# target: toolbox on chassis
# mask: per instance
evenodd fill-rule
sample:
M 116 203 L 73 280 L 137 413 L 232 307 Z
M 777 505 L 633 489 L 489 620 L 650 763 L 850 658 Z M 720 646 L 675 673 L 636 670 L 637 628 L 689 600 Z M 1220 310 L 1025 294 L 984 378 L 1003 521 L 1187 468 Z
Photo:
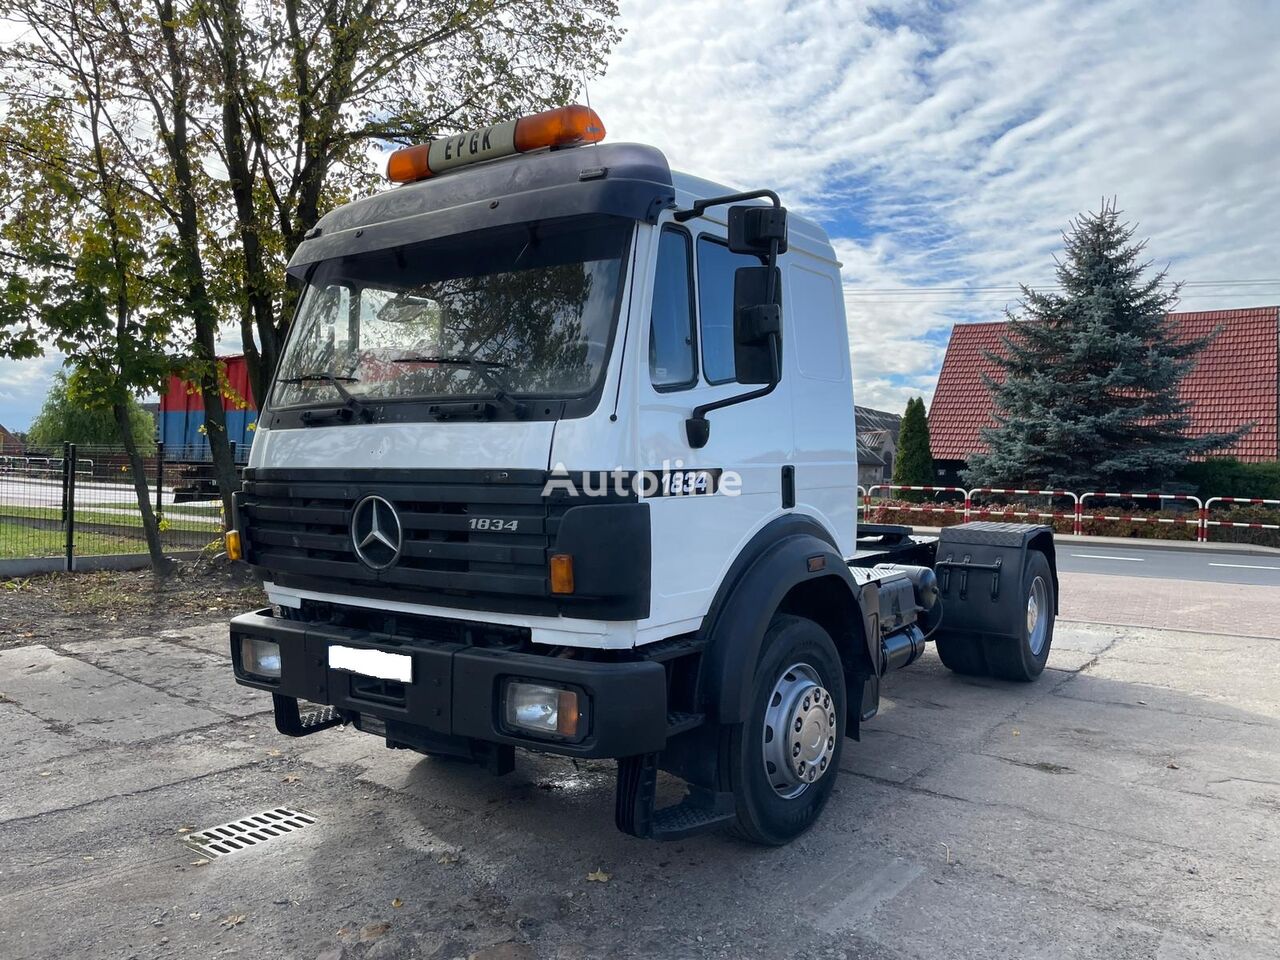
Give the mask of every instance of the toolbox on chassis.
M 635 836 L 670 839 L 725 823 L 754 842 L 785 843 L 813 823 L 830 793 L 844 746 L 877 711 L 883 676 L 918 659 L 929 640 L 952 671 L 1027 682 L 1042 672 L 1052 641 L 1058 582 L 1049 527 L 970 522 L 925 538 L 904 527 L 859 525 L 849 340 L 835 253 L 820 226 L 788 214 L 770 190 L 741 194 L 671 170 L 650 146 L 598 143 L 605 131 L 594 111 L 576 105 L 395 153 L 388 168 L 399 189 L 335 209 L 307 236 L 288 267 L 305 288 L 259 425 L 227 549 L 260 570 L 271 606 L 231 621 L 231 653 L 237 681 L 272 693 L 279 731 L 303 737 L 346 723 L 398 747 L 512 769 L 515 747 L 618 762 L 616 824 Z M 658 771 L 683 779 L 688 790 L 675 806 L 655 807 Z

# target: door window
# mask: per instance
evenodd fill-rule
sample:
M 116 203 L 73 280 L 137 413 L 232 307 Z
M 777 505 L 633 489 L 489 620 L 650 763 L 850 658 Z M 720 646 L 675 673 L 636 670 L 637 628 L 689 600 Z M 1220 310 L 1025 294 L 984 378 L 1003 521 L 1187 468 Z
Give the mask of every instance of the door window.
M 684 230 L 668 227 L 661 234 L 654 282 L 649 341 L 649 364 L 652 384 L 659 390 L 670 390 L 691 386 L 696 380 L 690 238 Z
M 736 379 L 734 352 L 733 308 L 735 271 L 741 266 L 761 266 L 758 257 L 732 253 L 723 242 L 704 236 L 698 239 L 698 297 L 703 370 L 707 382 L 713 384 L 729 382 Z

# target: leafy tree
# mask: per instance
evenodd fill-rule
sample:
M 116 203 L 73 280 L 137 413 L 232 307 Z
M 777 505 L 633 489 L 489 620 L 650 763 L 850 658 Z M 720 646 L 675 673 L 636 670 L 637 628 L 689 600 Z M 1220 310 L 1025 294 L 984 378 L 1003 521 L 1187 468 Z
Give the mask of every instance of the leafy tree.
M 37 447 L 48 448 L 59 447 L 65 441 L 87 446 L 120 446 L 123 440 L 113 410 L 86 406 L 84 400 L 84 378 L 59 371 L 54 377 L 41 409 L 27 434 L 27 442 Z M 155 453 L 154 418 L 136 399 L 129 398 L 126 402 L 130 427 L 140 454 L 149 456 Z
M 600 72 L 619 34 L 611 22 L 617 15 L 616 0 L 456 0 L 446 4 L 405 4 L 396 0 L 286 0 L 250 5 L 234 0 L 217 0 L 192 7 L 203 33 L 204 74 L 222 109 L 207 122 L 217 135 L 213 144 L 228 173 L 232 209 L 223 216 L 234 224 L 238 247 L 221 251 L 239 273 L 244 297 L 235 306 L 256 396 L 263 397 L 278 359 L 297 290 L 285 285 L 284 264 L 325 211 L 345 199 L 372 191 L 382 181 L 368 161 L 369 152 L 393 144 L 423 141 L 569 102 L 584 76 Z
M 1121 220 L 1114 201 L 1104 201 L 1099 212 L 1079 215 L 1063 236 L 1065 254 L 1055 269 L 1061 292 L 1041 293 L 1024 286 L 1021 316 L 1013 315 L 1001 351 L 988 355 L 1004 372 L 1003 383 L 985 378 L 995 404 L 995 426 L 982 431 L 989 451 L 971 456 L 965 478 L 974 486 L 1015 486 L 1024 484 L 1082 489 L 1147 490 L 1177 475 L 1189 459 L 1229 445 L 1246 430 L 1189 437 L 1189 404 L 1179 397 L 1179 386 L 1212 336 L 1183 340 L 1166 316 L 1177 301 L 1178 285 L 1167 286 L 1165 270 L 1148 276 L 1150 263 L 1140 259 L 1146 242 L 1133 243 L 1134 228 Z
M 892 482 L 897 485 L 914 485 L 927 486 L 936 483 L 934 463 L 931 455 L 929 433 L 924 401 L 922 397 L 909 399 L 900 428 Z M 913 500 L 925 499 L 920 492 L 904 492 L 903 498 Z
M 239 324 L 256 394 L 261 399 L 276 363 L 297 290 L 285 284 L 283 264 L 325 211 L 379 183 L 369 155 L 391 143 L 422 140 L 568 100 L 583 77 L 599 71 L 615 38 L 616 0 L 456 0 L 443 4 L 407 4 L 386 0 L 11 0 L 5 11 L 17 38 L 0 49 L 0 95 L 8 105 L 54 105 L 70 114 L 73 138 L 86 143 L 91 113 L 96 116 L 100 148 L 111 163 L 115 194 L 147 210 L 158 226 L 141 248 L 146 268 L 160 296 L 144 314 L 166 314 L 169 325 L 189 331 L 187 371 L 200 385 L 214 466 L 227 514 L 237 476 L 228 444 L 215 348 L 223 324 Z M 0 285 L 0 349 L 15 357 L 39 354 L 39 333 L 23 306 L 40 280 L 38 263 L 7 273 Z M 40 136 L 29 142 L 15 132 L 4 149 L 69 178 L 94 174 L 90 165 L 70 162 Z
M 0 254 L 0 276 L 5 295 L 0 321 L 19 334 L 0 346 L 13 356 L 37 355 L 50 343 L 65 355 L 75 374 L 57 383 L 33 433 L 46 442 L 116 439 L 125 448 L 153 568 L 160 574 L 169 570 L 151 503 L 142 454 L 154 444 L 154 425 L 145 413 L 138 419 L 137 394 L 158 388 L 171 366 L 166 354 L 173 321 L 156 295 L 166 278 L 153 270 L 149 251 L 163 242 L 158 209 L 130 185 L 129 157 L 113 146 L 112 118 L 107 105 L 118 93 L 113 75 L 106 71 L 83 36 L 75 8 L 49 55 L 64 67 L 58 97 L 13 97 L 0 128 Z M 1 90 L 13 94 L 6 75 Z

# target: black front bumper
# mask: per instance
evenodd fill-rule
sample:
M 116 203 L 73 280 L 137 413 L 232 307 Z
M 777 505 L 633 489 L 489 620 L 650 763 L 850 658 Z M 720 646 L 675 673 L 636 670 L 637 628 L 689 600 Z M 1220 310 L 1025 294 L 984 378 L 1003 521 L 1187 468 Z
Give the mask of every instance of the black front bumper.
M 554 753 L 587 758 L 615 758 L 662 751 L 667 735 L 666 673 L 662 664 L 651 661 L 595 662 L 389 636 L 367 631 L 276 618 L 269 609 L 237 616 L 230 624 L 231 655 L 237 683 L 275 693 L 278 711 L 282 698 L 332 706 L 344 715 L 381 720 L 389 740 L 421 741 L 422 735 L 465 739 L 535 748 Z M 502 687 L 509 677 L 574 687 L 587 695 L 589 727 L 581 741 L 549 740 L 508 731 L 502 721 Z M 389 684 L 328 666 L 331 643 L 412 656 L 412 683 Z M 281 678 L 272 681 L 246 673 L 241 662 L 241 639 L 252 636 L 280 644 Z

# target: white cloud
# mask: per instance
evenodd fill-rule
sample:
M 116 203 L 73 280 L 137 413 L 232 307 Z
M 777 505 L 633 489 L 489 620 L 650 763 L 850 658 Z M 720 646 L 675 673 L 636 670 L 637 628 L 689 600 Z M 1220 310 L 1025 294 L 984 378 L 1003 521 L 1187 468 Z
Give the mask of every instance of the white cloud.
M 662 147 L 675 166 L 740 187 L 774 186 L 788 204 L 826 222 L 842 260 L 859 400 L 897 408 L 913 390 L 929 394 L 951 322 L 999 317 L 1008 296 L 1000 292 L 917 294 L 882 292 L 885 288 L 987 286 L 1050 280 L 1060 232 L 1074 215 L 1113 194 L 1150 242 L 1149 254 L 1180 280 L 1275 278 L 1274 210 L 1280 209 L 1280 138 L 1275 91 L 1280 83 L 1280 7 L 1259 1 L 1238 3 L 1045 0 L 1022 4 L 985 0 L 942 11 L 922 0 L 880 4 L 746 0 L 726 4 L 623 0 L 626 37 L 590 94 L 613 138 L 642 140 Z M 1205 309 L 1280 301 L 1280 285 L 1187 289 L 1183 307 Z
M 1008 297 L 1001 292 L 910 294 L 892 288 L 987 286 L 1050 280 L 1060 232 L 1072 216 L 1112 194 L 1150 240 L 1149 253 L 1179 280 L 1277 278 L 1274 215 L 1280 207 L 1280 136 L 1275 91 L 1280 88 L 1280 5 L 1267 2 L 1081 0 L 984 0 L 944 7 L 925 0 L 736 0 L 623 0 L 622 24 L 628 32 L 589 94 L 614 140 L 637 140 L 661 147 L 676 167 L 740 187 L 774 186 L 790 206 L 826 222 L 842 260 L 859 401 L 898 409 L 912 392 L 930 395 L 949 326 L 958 320 L 998 318 Z M 1204 309 L 1280 301 L 1280 285 L 1187 290 L 1183 307 Z M 222 345 L 236 350 L 234 331 Z
M 62 367 L 63 359 L 61 355 L 51 354 L 37 359 L 22 361 L 0 360 L 0 423 L 12 430 L 26 430 L 40 409 L 55 373 Z

